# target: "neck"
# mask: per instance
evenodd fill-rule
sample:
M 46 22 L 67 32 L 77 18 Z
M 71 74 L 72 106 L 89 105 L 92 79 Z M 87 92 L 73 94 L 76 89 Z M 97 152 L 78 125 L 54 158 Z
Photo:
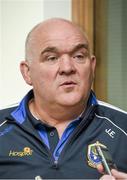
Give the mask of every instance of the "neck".
M 34 99 L 29 102 L 29 108 L 33 116 L 37 119 L 39 119 L 47 124 L 48 124 L 55 127 L 57 130 L 60 137 L 62 133 L 67 126 L 71 121 L 75 119 L 82 113 L 85 108 L 85 106 L 86 105 L 82 104 L 76 106 L 70 107 L 59 106 L 57 107 L 55 106 L 51 107 L 49 106 L 41 107 L 41 105 L 38 105 Z M 47 107 L 49 108 L 46 108 Z
M 65 121 L 70 121 L 78 117 L 82 112 L 85 108 L 85 104 L 84 103 L 69 107 L 67 106 L 47 106 L 43 107 L 37 103 L 36 102 L 33 98 L 29 103 L 29 108 L 32 114 L 39 119 L 46 122 L 51 125 L 55 125 L 55 123 L 59 123 Z M 49 108 L 46 108 L 47 107 Z

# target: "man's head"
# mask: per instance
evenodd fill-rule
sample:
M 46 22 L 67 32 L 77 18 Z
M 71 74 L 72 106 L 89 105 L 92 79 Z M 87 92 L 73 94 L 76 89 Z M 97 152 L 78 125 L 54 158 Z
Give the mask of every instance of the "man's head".
M 82 104 L 86 102 L 88 98 L 94 76 L 95 64 L 95 57 L 90 55 L 89 44 L 86 35 L 76 25 L 69 21 L 62 19 L 53 18 L 43 22 L 37 25 L 29 34 L 26 41 L 26 61 L 21 62 L 20 68 L 23 76 L 27 84 L 32 85 L 34 90 L 35 99 L 43 106 L 49 105 L 50 106 L 74 106 Z

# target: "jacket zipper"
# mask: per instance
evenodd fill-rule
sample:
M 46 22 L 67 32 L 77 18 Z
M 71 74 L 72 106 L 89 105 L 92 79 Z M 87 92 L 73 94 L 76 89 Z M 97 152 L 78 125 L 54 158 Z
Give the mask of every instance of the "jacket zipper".
M 91 122 L 92 118 L 92 117 L 89 119 L 88 119 L 91 113 L 93 117 L 93 114 L 96 108 L 96 105 L 95 105 L 93 106 L 92 106 L 86 111 L 82 114 L 81 118 L 83 117 L 82 121 L 81 122 L 77 128 L 75 129 L 74 133 L 72 133 L 67 142 L 61 153 L 57 159 L 58 160 L 54 159 L 54 158 L 49 149 L 48 149 L 52 160 L 50 161 L 53 163 L 53 167 L 57 169 L 59 167 L 59 163 L 61 159 L 61 155 L 65 153 L 64 152 L 70 143 L 74 141 L 72 140 L 74 140 L 76 135 L 86 126 Z
M 71 144 L 74 140 L 77 135 L 83 128 L 89 124 L 91 123 L 89 122 L 91 122 L 93 118 L 91 116 L 89 119 L 90 113 L 93 117 L 93 114 L 95 110 L 97 105 L 93 105 L 95 106 L 91 106 L 86 112 L 82 114 L 82 118 L 83 118 L 81 122 L 78 126 L 77 128 L 76 126 L 76 128 L 69 138 L 62 151 L 56 162 L 54 160 L 54 164 L 58 165 L 57 166 L 57 168 L 59 164 L 62 159 L 63 156 L 66 149 L 68 148 L 69 144 Z M 86 117 L 83 117 L 84 116 Z

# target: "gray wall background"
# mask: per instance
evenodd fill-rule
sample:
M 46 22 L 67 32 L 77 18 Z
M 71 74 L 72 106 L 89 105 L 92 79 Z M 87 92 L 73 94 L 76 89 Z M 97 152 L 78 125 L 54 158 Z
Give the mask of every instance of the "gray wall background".
M 108 19 L 107 17 L 108 25 L 108 57 L 108 84 L 108 102 L 121 108 L 125 110 L 127 110 L 127 0 L 108 0 Z

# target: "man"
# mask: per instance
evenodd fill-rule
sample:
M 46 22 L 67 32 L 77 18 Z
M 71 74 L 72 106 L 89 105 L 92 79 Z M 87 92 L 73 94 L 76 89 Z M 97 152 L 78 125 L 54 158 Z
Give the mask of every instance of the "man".
M 26 59 L 20 63 L 21 72 L 26 83 L 34 88 L 24 97 L 19 106 L 7 109 L 1 110 L 0 115 L 0 178 L 25 179 L 96 179 L 102 177 L 102 179 L 108 178 L 127 179 L 127 158 L 126 154 L 127 140 L 127 113 L 102 103 L 97 100 L 91 88 L 94 77 L 95 66 L 96 62 L 95 56 L 91 55 L 88 41 L 86 35 L 75 25 L 71 22 L 63 19 L 55 18 L 43 22 L 34 27 L 27 37 L 26 44 Z M 96 143 L 99 147 L 108 148 L 119 171 L 112 169 L 112 176 L 108 175 L 102 176 L 104 169 L 102 165 L 102 161 L 95 148 Z

